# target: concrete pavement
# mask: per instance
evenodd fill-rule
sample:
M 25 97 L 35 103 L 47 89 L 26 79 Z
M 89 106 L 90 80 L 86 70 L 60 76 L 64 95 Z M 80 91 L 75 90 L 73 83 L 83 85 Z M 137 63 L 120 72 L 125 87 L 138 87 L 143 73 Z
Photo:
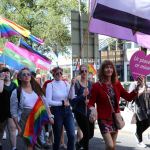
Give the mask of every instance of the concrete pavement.
M 150 150 L 150 128 L 146 131 L 144 132 L 143 137 L 143 142 L 149 147 L 145 148 L 139 148 L 138 149 L 136 140 L 134 136 L 135 130 L 136 129 L 135 125 L 130 123 L 132 115 L 129 112 L 125 111 L 121 113 L 126 123 L 125 127 L 121 130 L 120 129 L 119 134 L 117 140 L 117 146 L 116 150 Z M 97 124 L 96 123 L 94 137 L 90 140 L 89 149 L 90 150 L 105 150 L 105 145 L 100 132 Z M 8 141 L 9 140 L 4 140 L 4 150 L 10 150 L 10 145 Z M 18 142 L 17 146 L 19 150 L 24 150 L 22 146 L 21 142 Z M 148 137 L 148 133 L 149 135 L 149 140 Z
M 136 126 L 135 124 L 131 124 L 131 121 L 132 115 L 129 111 L 125 110 L 126 111 L 121 111 L 121 113 L 125 121 L 125 127 L 121 130 L 119 132 L 117 140 L 117 146 L 116 150 L 148 150 L 148 149 L 150 150 L 150 128 L 147 129 L 143 134 L 143 141 L 147 146 L 147 148 L 139 148 L 137 147 L 137 143 L 136 139 L 134 135 L 136 130 Z M 104 146 L 105 145 L 101 135 L 97 123 L 96 126 L 94 137 L 90 142 L 90 150 L 103 150 L 105 149 Z

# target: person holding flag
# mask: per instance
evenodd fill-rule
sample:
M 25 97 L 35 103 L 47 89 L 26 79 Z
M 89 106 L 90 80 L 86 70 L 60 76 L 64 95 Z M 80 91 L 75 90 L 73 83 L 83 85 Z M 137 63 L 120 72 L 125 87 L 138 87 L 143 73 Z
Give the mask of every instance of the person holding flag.
M 39 135 L 43 125 L 50 122 L 52 124 L 54 123 L 53 116 L 51 113 L 47 103 L 44 96 L 44 92 L 42 90 L 40 86 L 31 75 L 31 73 L 29 69 L 28 68 L 24 68 L 19 71 L 18 76 L 18 81 L 19 87 L 13 91 L 10 100 L 10 109 L 12 117 L 14 120 L 18 130 L 18 133 L 22 138 L 24 142 L 24 150 L 33 150 L 33 148 L 36 142 L 38 135 Z M 20 122 L 18 122 L 18 116 L 21 114 Z
M 82 64 L 79 69 L 79 72 L 81 76 L 81 78 L 80 80 L 76 80 L 75 87 L 75 91 L 76 97 L 70 102 L 72 102 L 73 110 L 77 122 L 79 127 L 81 130 L 83 134 L 83 136 L 78 143 L 77 141 L 76 144 L 76 150 L 78 150 L 82 147 L 83 149 L 88 150 L 89 148 L 89 140 L 93 137 L 94 133 L 94 122 L 90 122 L 89 117 L 90 110 L 87 107 L 87 105 L 89 101 L 90 91 L 92 86 L 92 82 L 88 80 L 87 81 L 88 70 L 87 65 Z

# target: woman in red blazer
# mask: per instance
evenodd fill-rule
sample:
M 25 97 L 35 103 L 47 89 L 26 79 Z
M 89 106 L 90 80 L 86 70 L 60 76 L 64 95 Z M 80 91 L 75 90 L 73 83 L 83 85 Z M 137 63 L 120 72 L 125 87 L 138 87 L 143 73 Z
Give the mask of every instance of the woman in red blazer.
M 88 105 L 91 110 L 92 110 L 96 102 L 97 107 L 98 119 L 98 124 L 106 146 L 106 150 L 115 150 L 116 140 L 118 134 L 118 130 L 113 119 L 112 114 L 112 109 L 109 101 L 108 96 L 109 95 L 111 103 L 115 111 L 116 112 L 120 112 L 119 104 L 120 98 L 121 97 L 128 101 L 132 101 L 137 95 L 139 86 L 142 86 L 143 82 L 143 78 L 141 77 L 138 78 L 138 87 L 130 93 L 127 92 L 122 86 L 117 77 L 117 73 L 115 68 L 113 64 L 110 60 L 105 60 L 107 61 L 104 61 L 99 70 L 98 76 L 99 80 L 99 81 L 94 84 L 93 84 L 91 92 L 91 97 Z

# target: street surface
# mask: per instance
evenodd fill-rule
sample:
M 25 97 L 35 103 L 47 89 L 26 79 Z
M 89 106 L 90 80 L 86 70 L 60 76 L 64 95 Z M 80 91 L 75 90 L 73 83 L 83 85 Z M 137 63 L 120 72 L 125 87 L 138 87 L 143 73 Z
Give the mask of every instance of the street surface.
M 139 148 L 138 149 L 136 140 L 134 136 L 135 130 L 135 125 L 131 124 L 130 125 L 129 118 L 131 118 L 131 117 L 128 113 L 124 112 L 122 112 L 122 114 L 126 123 L 125 127 L 120 131 L 117 139 L 117 149 L 115 150 L 150 150 L 150 127 L 143 135 L 143 141 L 147 146 L 147 148 Z M 94 138 L 90 140 L 90 146 L 89 150 L 104 150 L 104 141 L 102 139 L 98 126 L 96 125 L 95 129 Z M 9 140 L 3 140 L 4 144 L 4 150 L 10 150 L 9 145 L 10 145 L 8 141 Z M 21 142 L 18 142 L 18 150 L 23 150 L 23 148 Z M 149 140 L 148 137 L 148 133 L 149 135 Z

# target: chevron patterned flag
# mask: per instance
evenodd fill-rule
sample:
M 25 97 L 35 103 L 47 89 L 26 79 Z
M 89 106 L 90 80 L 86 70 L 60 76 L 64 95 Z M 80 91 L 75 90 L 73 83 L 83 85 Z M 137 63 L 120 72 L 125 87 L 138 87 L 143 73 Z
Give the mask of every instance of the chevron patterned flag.
M 138 43 L 139 46 L 144 46 L 142 47 L 150 48 L 150 0 L 114 0 L 112 3 L 112 0 L 91 0 L 90 5 L 90 12 L 91 16 L 89 24 L 89 31 L 93 33 L 98 33 L 100 34 L 127 40 L 132 41 Z

